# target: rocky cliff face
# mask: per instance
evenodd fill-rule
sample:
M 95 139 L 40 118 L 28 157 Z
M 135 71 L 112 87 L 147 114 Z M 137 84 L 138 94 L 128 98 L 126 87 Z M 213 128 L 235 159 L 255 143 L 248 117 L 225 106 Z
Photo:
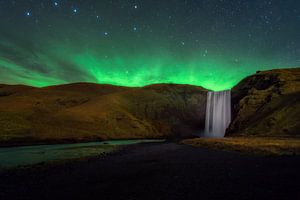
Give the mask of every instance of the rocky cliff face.
M 237 86 L 232 89 L 232 103 L 233 117 L 232 122 L 226 133 L 227 136 L 240 135 L 244 135 L 248 136 L 252 135 L 271 136 L 293 136 L 300 135 L 300 68 L 296 68 L 292 69 L 287 69 L 258 72 L 255 74 L 242 80 Z
M 182 137 L 186 137 L 198 132 L 204 128 L 205 117 L 206 95 L 207 91 L 200 87 L 185 85 L 164 84 L 152 85 L 141 88 L 132 88 L 84 83 L 79 83 L 43 88 L 36 88 L 21 86 L 15 86 L 1 85 L 0 90 L 1 95 L 0 100 L 0 143 L 5 144 L 13 144 L 58 141 L 79 141 L 101 139 L 155 138 Z

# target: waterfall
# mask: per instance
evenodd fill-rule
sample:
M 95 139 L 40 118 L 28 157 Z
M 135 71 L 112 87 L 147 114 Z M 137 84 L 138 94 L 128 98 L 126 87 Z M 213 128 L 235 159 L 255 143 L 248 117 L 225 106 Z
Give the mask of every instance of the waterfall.
M 231 120 L 231 91 L 229 90 L 224 90 L 226 91 L 214 92 L 208 92 L 207 97 L 206 115 L 205 128 L 204 137 L 224 137 L 226 129 L 229 125 Z

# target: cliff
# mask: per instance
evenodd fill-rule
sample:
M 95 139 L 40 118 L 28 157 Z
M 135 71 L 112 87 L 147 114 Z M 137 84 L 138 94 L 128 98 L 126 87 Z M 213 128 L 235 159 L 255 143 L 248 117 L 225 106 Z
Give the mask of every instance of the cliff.
M 300 136 L 300 130 L 300 68 L 295 68 L 293 69 L 283 69 L 257 72 L 257 73 L 244 79 L 236 86 L 232 90 L 232 112 L 233 116 L 231 125 L 227 130 L 226 136 L 244 135 L 249 136 L 255 135 L 262 136 Z

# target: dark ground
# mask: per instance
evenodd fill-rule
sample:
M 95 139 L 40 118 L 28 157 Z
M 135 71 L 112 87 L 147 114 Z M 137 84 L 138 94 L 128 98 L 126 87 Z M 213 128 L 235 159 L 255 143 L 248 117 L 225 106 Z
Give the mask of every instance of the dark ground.
M 143 199 L 157 200 L 162 199 L 240 199 L 300 199 L 300 157 L 266 157 L 243 155 L 238 153 L 217 151 L 170 143 L 160 143 L 155 144 L 140 144 L 127 147 L 121 151 L 105 157 L 88 160 L 48 166 L 40 166 L 29 169 L 20 169 L 0 173 L 0 200 L 11 199 L 72 199 L 78 198 L 87 199 L 122 199 L 126 200 Z

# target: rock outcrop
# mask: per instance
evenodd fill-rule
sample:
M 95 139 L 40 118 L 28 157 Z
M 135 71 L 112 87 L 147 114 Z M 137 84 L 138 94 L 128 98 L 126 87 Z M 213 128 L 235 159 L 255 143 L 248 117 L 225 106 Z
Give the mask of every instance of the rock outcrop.
M 260 71 L 255 74 L 244 79 L 236 86 L 232 90 L 232 104 L 233 116 L 231 125 L 227 130 L 226 136 L 242 135 L 249 136 L 253 135 L 266 136 L 300 136 L 300 68 L 295 68 L 293 69 L 285 69 L 265 71 Z
M 48 142 L 78 141 L 116 139 L 155 138 L 188 137 L 204 128 L 205 117 L 206 95 L 207 91 L 200 87 L 188 85 L 163 84 L 151 85 L 140 88 L 133 88 L 108 85 L 103 85 L 88 83 L 78 83 L 65 85 L 55 86 L 43 88 L 36 88 L 24 86 L 18 86 L 0 85 L 0 96 L 0 144 L 14 144 Z

